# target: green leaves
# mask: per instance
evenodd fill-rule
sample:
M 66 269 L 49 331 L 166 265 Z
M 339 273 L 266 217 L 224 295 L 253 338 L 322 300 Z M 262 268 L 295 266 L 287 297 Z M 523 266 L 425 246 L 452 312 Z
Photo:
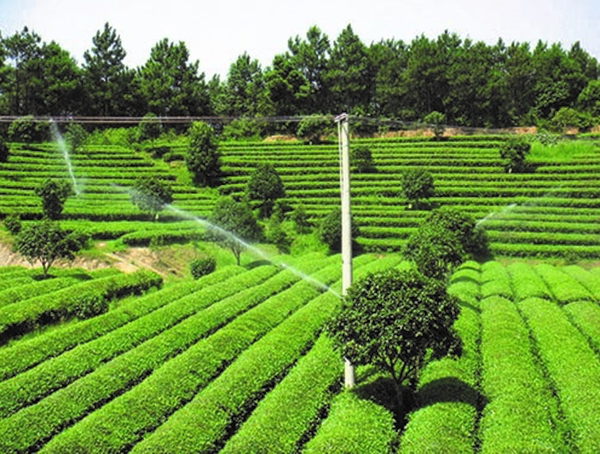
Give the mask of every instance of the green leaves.
M 215 184 L 221 175 L 221 169 L 220 154 L 217 148 L 217 142 L 212 127 L 204 122 L 193 122 L 188 131 L 190 143 L 185 159 L 186 166 L 191 174 L 194 184 L 204 186 L 209 186 Z
M 68 196 L 73 194 L 73 189 L 69 183 L 65 181 L 61 181 L 57 182 L 48 178 L 39 186 L 35 190 L 35 194 L 41 199 L 43 212 L 47 218 L 53 220 L 59 219 Z
M 264 163 L 258 165 L 250 177 L 247 184 L 246 192 L 250 200 L 257 200 L 259 203 L 259 218 L 265 218 L 270 216 L 273 210 L 273 206 L 276 200 L 285 196 L 285 189 L 281 179 L 274 166 L 270 163 Z
M 248 204 L 243 202 L 237 202 L 230 197 L 223 197 L 218 200 L 209 219 L 210 223 L 215 227 L 209 228 L 206 239 L 218 242 L 222 246 L 230 249 L 234 255 L 239 266 L 240 263 L 240 255 L 246 248 L 248 242 L 256 241 L 262 238 L 262 230 L 251 210 Z
M 57 259 L 65 259 L 72 260 L 77 252 L 81 249 L 83 245 L 80 238 L 75 235 L 63 231 L 58 224 L 49 220 L 45 220 L 29 225 L 23 228 L 16 238 L 15 246 L 15 250 L 26 258 L 31 263 L 39 261 L 42 267 L 44 276 L 46 276 L 49 269 Z
M 402 195 L 406 198 L 408 209 L 417 208 L 426 203 L 428 199 L 434 196 L 435 190 L 433 176 L 427 170 L 419 168 L 405 171 L 402 176 Z
M 341 312 L 333 320 L 328 327 L 335 344 L 342 350 L 343 355 L 356 364 L 372 364 L 390 374 L 399 387 L 407 380 L 414 382 L 429 349 L 433 349 L 435 356 L 442 356 L 452 350 L 458 343 L 451 326 L 458 316 L 458 306 L 456 300 L 447 294 L 444 284 L 425 277 L 413 269 L 401 271 L 393 269 L 382 272 L 370 274 L 350 287 Z M 401 407 L 401 395 L 398 401 Z
M 131 202 L 143 211 L 148 211 L 155 220 L 158 216 L 158 212 L 163 210 L 164 206 L 171 203 L 173 199 L 173 189 L 165 183 L 159 180 L 155 177 L 145 177 L 137 180 L 135 186 L 130 193 Z

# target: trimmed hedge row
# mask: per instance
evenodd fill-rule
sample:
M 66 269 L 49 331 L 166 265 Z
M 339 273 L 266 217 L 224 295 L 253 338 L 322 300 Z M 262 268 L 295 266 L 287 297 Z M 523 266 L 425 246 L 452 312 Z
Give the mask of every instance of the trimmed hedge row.
M 310 301 L 245 351 L 216 379 L 195 396 L 193 400 L 175 414 L 163 425 L 134 448 L 133 452 L 194 452 L 210 450 L 222 445 L 230 432 L 236 429 L 236 424 L 262 395 L 262 390 L 270 387 L 314 340 L 316 334 L 339 307 L 339 298 L 332 293 L 328 292 Z M 390 257 L 379 260 L 369 259 L 371 261 L 364 266 L 364 260 L 357 260 L 357 265 L 362 265 L 355 271 L 358 276 L 398 264 L 399 258 Z M 341 361 L 339 356 L 333 365 L 337 365 L 337 377 L 341 370 Z M 191 426 L 193 430 L 193 437 L 183 435 Z M 298 436 L 302 435 L 301 426 L 295 429 Z M 273 452 L 269 447 L 263 446 L 264 452 Z M 298 417 L 294 415 L 292 423 L 298 423 Z M 287 433 L 288 437 L 293 437 L 293 433 Z M 303 407 L 303 401 L 296 404 Z M 311 394 L 319 391 L 311 389 Z M 292 415 L 283 413 L 283 417 Z M 186 441 L 180 442 L 183 437 Z
M 594 297 L 596 301 L 600 303 L 600 280 L 590 272 L 578 266 L 566 266 L 561 268 L 563 272 L 583 285 Z
M 173 364 L 181 364 L 193 372 L 208 356 L 194 358 L 192 353 L 207 344 L 214 345 L 207 341 L 215 336 L 204 337 L 232 317 L 220 314 L 228 303 L 246 307 L 256 305 L 274 292 L 264 283 L 259 285 L 262 291 L 257 291 L 257 287 L 252 287 L 209 307 L 172 328 L 97 368 L 93 372 L 48 396 L 39 402 L 23 409 L 8 418 L 0 421 L 0 451 L 22 451 L 37 448 L 57 434 L 57 439 L 67 439 L 80 423 L 65 432 L 64 428 L 88 415 L 83 424 L 115 405 L 129 395 L 135 394 L 140 385 L 132 389 L 137 383 L 150 383 L 144 379 L 152 372 L 150 382 L 160 376 L 159 370 L 168 371 L 168 380 L 154 391 L 164 394 L 168 382 L 172 385 L 186 378 L 171 368 Z M 217 357 L 222 358 L 222 345 L 214 346 Z M 214 373 L 223 365 L 220 360 L 213 364 Z M 229 348 L 236 348 L 238 344 L 229 339 Z M 147 395 L 138 400 L 139 406 L 147 401 Z M 80 449 L 84 451 L 94 444 L 88 444 Z M 61 452 L 57 449 L 49 447 L 49 452 Z M 74 452 L 69 448 L 66 452 Z
M 528 298 L 534 297 L 549 300 L 553 299 L 552 294 L 544 281 L 531 265 L 520 262 L 508 264 L 507 269 L 510 279 L 511 285 L 514 291 L 514 300 L 518 302 Z
M 91 414 L 86 418 L 58 435 L 46 447 L 47 452 L 74 452 L 93 445 L 99 451 L 117 451 L 129 448 L 147 432 L 153 430 L 171 414 L 192 398 L 201 387 L 205 386 L 228 364 L 253 343 L 280 323 L 292 313 L 320 293 L 311 284 L 301 281 L 285 291 L 278 293 L 237 318 L 214 334 L 196 343 L 181 354 L 159 367 L 145 380 Z M 313 276 L 327 283 L 340 277 L 339 265 L 335 264 L 323 269 Z M 243 299 L 256 296 L 254 291 Z
M 86 344 L 81 345 L 59 356 L 46 361 L 36 367 L 0 383 L 0 418 L 5 417 L 78 379 L 119 355 L 123 355 L 149 339 L 153 342 L 162 334 L 168 336 L 168 330 L 192 315 L 219 301 L 221 295 L 244 289 L 243 285 L 234 286 L 236 279 L 232 279 L 230 284 L 222 290 L 212 288 L 186 296 L 153 312 Z M 261 282 L 276 273 L 275 267 L 260 267 L 255 273 L 250 273 L 248 277 L 252 276 L 250 282 Z M 284 276 L 283 280 L 275 278 L 267 282 L 274 289 L 286 288 L 295 279 L 291 276 Z M 223 318 L 235 316 L 232 305 L 223 310 Z M 249 281 L 245 279 L 246 286 Z
M 496 296 L 481 301 L 481 314 L 482 332 L 481 336 L 482 376 L 482 389 L 489 401 L 485 406 L 479 429 L 481 442 L 480 452 L 493 454 L 513 452 L 532 453 L 553 453 L 561 450 L 566 445 L 556 428 L 558 416 L 558 405 L 542 373 L 536 366 L 536 359 L 532 353 L 528 330 L 514 305 L 509 300 Z
M 503 265 L 498 262 L 493 261 L 484 263 L 481 269 L 482 270 L 481 279 L 482 284 L 481 289 L 481 298 L 486 298 L 492 296 L 501 296 L 509 299 L 513 299 L 513 291 L 511 285 L 511 280 L 507 270 Z
M 317 432 L 314 438 L 307 443 L 303 452 L 307 454 L 328 453 L 362 453 L 385 454 L 393 452 L 393 446 L 397 437 L 394 427 L 393 415 L 387 410 L 371 401 L 361 399 L 351 392 L 345 392 L 334 398 L 327 418 Z
M 303 356 L 279 385 L 259 402 L 257 407 L 220 452 L 235 454 L 242 452 L 295 452 L 320 411 L 326 406 L 331 398 L 334 386 L 340 378 L 341 370 L 339 353 L 333 349 L 331 342 L 327 336 L 321 335 L 311 350 Z
M 596 303 L 584 301 L 567 304 L 564 308 L 564 310 L 568 315 L 570 320 L 581 332 L 588 340 L 597 355 L 600 355 L 600 306 Z
M 0 308 L 0 342 L 30 331 L 41 325 L 48 324 L 69 317 L 76 316 L 80 318 L 87 318 L 103 312 L 107 310 L 109 301 L 114 298 L 119 298 L 125 295 L 142 292 L 152 287 L 159 287 L 162 283 L 162 278 L 154 273 L 143 270 L 133 273 L 106 277 L 74 285 L 58 291 L 25 300 Z
M 589 290 L 588 290 L 576 280 L 565 273 L 558 268 L 548 264 L 540 264 L 535 267 L 536 272 L 542 277 L 549 289 L 558 303 L 565 304 L 576 301 L 595 301 L 595 299 Z
M 209 286 L 221 283 L 241 273 L 244 269 L 232 266 L 225 268 L 194 282 L 166 288 L 130 301 L 107 313 L 76 324 L 59 327 L 55 330 L 27 340 L 22 340 L 6 348 L 0 350 L 0 380 L 4 380 L 24 371 L 51 357 L 56 356 L 69 349 L 102 336 L 126 324 L 182 297 Z
M 450 285 L 448 292 L 460 298 L 461 312 L 454 326 L 463 343 L 462 355 L 459 359 L 445 358 L 429 363 L 422 371 L 417 390 L 417 399 L 420 407 L 408 415 L 408 422 L 400 440 L 399 453 L 447 453 L 472 452 L 476 439 L 475 422 L 482 399 L 475 379 L 480 365 L 478 342 L 480 336 L 479 303 L 477 298 L 479 285 L 476 280 L 468 281 L 464 280 Z M 470 292 L 464 293 L 465 286 L 471 286 Z
M 600 361 L 583 336 L 569 321 L 565 313 L 554 303 L 535 298 L 531 298 L 516 304 L 524 317 L 535 340 L 539 354 L 555 387 L 562 410 L 573 434 L 573 442 L 580 453 L 600 453 L 600 413 L 597 406 L 600 401 Z
M 15 279 L 6 280 L 6 282 L 11 284 L 10 287 L 0 292 L 0 308 L 28 299 L 55 292 L 82 281 L 76 277 L 66 277 L 43 280 L 44 281 L 35 281 L 30 277 L 25 278 L 18 278 L 27 280 L 17 283 Z

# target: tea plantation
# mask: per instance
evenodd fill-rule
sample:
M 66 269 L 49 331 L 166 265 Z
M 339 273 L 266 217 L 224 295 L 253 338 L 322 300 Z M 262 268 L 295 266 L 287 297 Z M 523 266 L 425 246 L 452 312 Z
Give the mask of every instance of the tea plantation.
M 445 140 L 357 139 L 352 143 L 370 147 L 376 171 L 352 175 L 352 209 L 361 233 L 357 241 L 365 251 L 353 259 L 354 279 L 379 270 L 410 267 L 397 252 L 428 211 L 406 209 L 400 189 L 403 169 L 424 167 L 434 175 L 436 193 L 433 205 L 460 207 L 477 219 L 488 234 L 494 259 L 484 263 L 467 261 L 450 276 L 449 290 L 460 302 L 460 316 L 454 325 L 463 343 L 461 356 L 430 361 L 424 367 L 408 414 L 395 416 L 385 396 L 390 381 L 370 367 L 357 368 L 357 387 L 351 392 L 342 390 L 343 363 L 322 328 L 340 307 L 341 256 L 315 252 L 283 257 L 287 268 L 258 260 L 249 266 L 223 266 L 198 280 L 166 278 L 145 270 L 125 274 L 109 268 L 99 270 L 53 269 L 53 279 L 37 280 L 38 271 L 15 266 L 0 268 L 0 453 L 146 452 L 308 453 L 513 453 L 600 453 L 600 241 L 600 148 L 592 144 L 568 159 L 550 154 L 534 156 L 535 171 L 527 174 L 505 174 L 497 152 L 502 137 L 476 137 Z M 174 192 L 173 206 L 193 216 L 208 217 L 219 193 L 241 194 L 250 173 L 259 162 L 273 162 L 285 185 L 289 206 L 302 203 L 314 222 L 339 204 L 338 146 L 295 143 L 231 142 L 220 145 L 225 176 L 220 189 L 194 189 L 178 160 L 168 162 L 122 146 L 92 146 L 71 156 L 82 194 L 68 198 L 61 224 L 88 232 L 95 240 L 117 240 L 126 245 L 146 245 L 153 241 L 201 241 L 204 229 L 195 221 L 167 208 L 155 222 L 132 205 L 127 191 L 140 175 L 155 175 L 171 182 Z M 27 147 L 12 143 L 8 162 L 0 164 L 0 216 L 19 214 L 25 223 L 42 216 L 34 188 L 46 178 L 69 179 L 63 160 L 52 144 Z M 298 276 L 291 267 L 327 285 L 328 290 Z M 183 154 L 184 146 L 172 146 L 171 155 Z

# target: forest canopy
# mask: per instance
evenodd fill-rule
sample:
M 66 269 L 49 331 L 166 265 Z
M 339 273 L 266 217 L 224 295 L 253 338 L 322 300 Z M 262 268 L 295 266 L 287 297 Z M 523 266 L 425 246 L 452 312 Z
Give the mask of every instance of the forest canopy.
M 208 81 L 198 61 L 190 61 L 190 53 L 185 43 L 162 39 L 152 48 L 146 62 L 138 68 L 129 68 L 123 63 L 126 53 L 117 30 L 107 23 L 95 35 L 81 65 L 54 41 L 48 43 L 27 27 L 11 36 L 0 35 L 0 115 L 30 115 L 141 116 L 150 113 L 160 116 L 201 116 L 218 115 L 244 117 L 351 113 L 355 115 L 391 118 L 406 121 L 420 121 L 433 112 L 441 112 L 449 125 L 496 127 L 544 124 L 553 120 L 561 110 L 560 119 L 568 117 L 575 127 L 585 128 L 595 124 L 600 113 L 599 63 L 576 42 L 567 50 L 557 43 L 505 43 L 500 39 L 492 45 L 462 37 L 447 31 L 433 40 L 421 34 L 409 42 L 391 39 L 365 44 L 349 25 L 333 41 L 315 25 L 303 36 L 289 38 L 286 52 L 273 57 L 272 64 L 265 68 L 247 53 L 240 55 L 232 64 L 224 81 L 217 74 Z

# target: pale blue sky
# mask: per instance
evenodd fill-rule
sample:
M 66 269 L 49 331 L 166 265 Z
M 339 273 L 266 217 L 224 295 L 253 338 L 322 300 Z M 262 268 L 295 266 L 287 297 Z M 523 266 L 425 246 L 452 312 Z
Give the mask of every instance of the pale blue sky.
M 566 49 L 579 40 L 584 48 L 600 61 L 600 0 L 384 0 L 301 0 L 255 1 L 233 0 L 198 1 L 187 0 L 0 0 L 0 29 L 4 37 L 19 31 L 26 25 L 40 35 L 44 41 L 55 40 L 79 62 L 83 62 L 83 52 L 92 47 L 92 37 L 107 21 L 116 29 L 128 54 L 125 63 L 132 68 L 142 65 L 148 57 L 151 48 L 165 36 L 175 42 L 184 41 L 190 51 L 192 60 L 200 60 L 200 69 L 209 78 L 216 73 L 224 76 L 232 62 L 245 51 L 259 60 L 264 67 L 270 64 L 274 55 L 286 51 L 288 38 L 297 35 L 304 37 L 310 25 L 318 25 L 332 42 L 349 22 L 366 45 L 374 41 L 391 38 L 409 41 L 421 33 L 432 38 L 447 30 L 458 33 L 461 37 L 493 43 L 501 36 L 507 44 L 513 41 L 536 43 L 538 39 L 551 43 L 560 41 Z

